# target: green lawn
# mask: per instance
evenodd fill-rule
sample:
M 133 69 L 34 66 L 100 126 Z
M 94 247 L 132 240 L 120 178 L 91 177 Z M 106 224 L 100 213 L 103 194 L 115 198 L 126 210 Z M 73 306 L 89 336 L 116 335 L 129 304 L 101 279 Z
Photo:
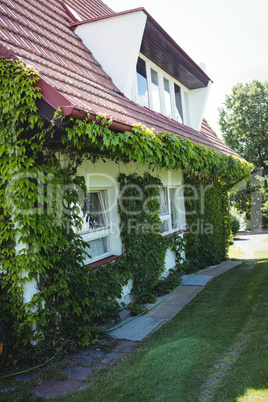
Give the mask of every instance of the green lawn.
M 246 262 L 223 275 L 216 278 L 188 305 L 172 320 L 141 343 L 136 351 L 113 367 L 97 371 L 89 380 L 91 384 L 89 388 L 58 400 L 63 401 L 113 401 L 165 401 L 188 402 L 201 401 L 237 401 L 241 402 L 268 401 L 268 259 L 252 263 Z

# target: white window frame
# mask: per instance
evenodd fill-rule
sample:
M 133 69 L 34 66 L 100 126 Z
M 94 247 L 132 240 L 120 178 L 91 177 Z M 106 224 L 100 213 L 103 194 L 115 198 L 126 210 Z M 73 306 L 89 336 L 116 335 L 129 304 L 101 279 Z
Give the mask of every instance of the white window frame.
M 172 216 L 171 209 L 172 208 L 171 201 L 171 189 L 176 189 L 179 187 L 175 186 L 162 186 L 164 187 L 160 187 L 160 193 L 162 190 L 166 191 L 167 199 L 167 213 L 163 213 L 159 215 L 162 224 L 164 222 L 168 224 L 168 229 L 167 231 L 163 231 L 162 234 L 164 236 L 169 234 L 174 233 L 180 230 L 179 225 L 180 227 L 179 221 L 176 228 L 172 228 L 172 224 L 173 224 L 172 220 Z M 180 212 L 178 208 L 177 211 L 178 219 L 179 217 Z M 177 220 L 180 221 L 180 219 Z M 161 193 L 160 196 L 161 198 Z
M 101 228 L 84 229 L 78 232 L 83 238 L 83 240 L 89 243 L 95 240 L 104 239 L 102 238 L 107 238 L 107 252 L 101 254 L 96 256 L 89 259 L 86 258 L 85 264 L 92 263 L 99 260 L 103 259 L 112 255 L 110 237 L 111 239 L 111 230 L 109 208 L 109 201 L 108 203 L 109 198 L 108 189 L 91 189 L 93 188 L 87 190 L 87 196 L 91 193 L 99 193 L 100 197 L 99 201 L 101 205 L 101 210 L 103 214 L 105 222 L 105 227 Z M 83 212 L 84 226 L 86 226 L 86 216 Z M 89 255 L 90 253 L 90 247 L 89 249 Z
M 158 74 L 159 87 L 160 97 L 160 109 L 162 114 L 179 122 L 185 124 L 189 124 L 189 111 L 188 109 L 189 105 L 186 105 L 184 94 L 189 94 L 190 91 L 182 84 L 167 73 L 162 70 L 155 64 L 142 54 L 139 54 L 139 58 L 143 59 L 146 64 L 147 85 L 148 91 L 148 98 L 149 108 L 152 110 L 157 111 L 153 104 L 152 88 L 151 75 L 151 69 L 155 70 Z M 182 105 L 183 119 L 177 118 L 174 84 L 180 87 L 181 91 L 181 101 Z M 167 113 L 165 102 L 164 85 L 164 78 L 168 80 L 170 84 L 171 106 L 171 118 Z M 137 78 L 137 74 L 135 74 L 135 78 L 133 86 L 132 94 L 133 100 L 137 103 L 139 103 L 138 89 Z

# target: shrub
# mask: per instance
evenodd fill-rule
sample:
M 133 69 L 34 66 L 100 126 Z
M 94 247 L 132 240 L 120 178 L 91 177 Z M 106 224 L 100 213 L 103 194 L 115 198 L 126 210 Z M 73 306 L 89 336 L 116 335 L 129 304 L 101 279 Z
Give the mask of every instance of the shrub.
M 230 214 L 230 219 L 231 231 L 234 237 L 236 235 L 239 230 L 240 226 L 240 223 L 237 217 L 232 214 Z

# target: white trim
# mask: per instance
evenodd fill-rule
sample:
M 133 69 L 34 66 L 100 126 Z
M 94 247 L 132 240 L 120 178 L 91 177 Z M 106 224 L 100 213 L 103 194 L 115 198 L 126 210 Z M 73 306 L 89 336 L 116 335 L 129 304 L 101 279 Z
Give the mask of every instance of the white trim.
M 91 241 L 105 237 L 108 237 L 110 234 L 110 226 L 109 226 L 105 228 L 94 229 L 82 232 L 79 232 L 79 234 L 83 236 L 85 241 L 89 242 Z
M 166 72 L 160 68 L 153 62 L 141 53 L 139 53 L 139 57 L 142 59 L 151 66 L 152 66 L 152 68 L 159 72 L 168 79 L 171 80 L 181 87 L 185 92 L 190 92 L 190 90 L 185 86 L 173 77 Z
M 91 193 L 99 193 L 99 201 L 101 209 L 103 213 L 104 224 L 108 226 L 103 227 L 83 230 L 77 233 L 82 236 L 83 240 L 89 244 L 89 247 L 91 241 L 107 238 L 107 249 L 108 251 L 104 253 L 91 258 L 85 258 L 84 264 L 89 264 L 107 257 L 113 254 L 111 250 L 111 241 L 110 243 L 111 231 L 110 221 L 109 204 L 108 206 L 109 200 L 108 189 L 104 189 L 100 188 L 96 189 L 94 188 L 87 189 L 87 195 Z M 85 221 L 85 216 L 83 213 L 83 218 Z M 90 246 L 89 248 L 89 255 L 90 253 Z
M 161 222 L 168 222 L 168 224 L 169 230 L 161 233 L 163 237 L 164 236 L 167 236 L 165 235 L 171 234 L 180 230 L 180 223 L 176 228 L 172 228 L 172 224 L 173 224 L 172 220 L 172 216 L 171 207 L 172 207 L 171 203 L 170 190 L 172 189 L 176 189 L 179 187 L 174 185 L 170 186 L 164 186 L 160 188 L 165 189 L 167 189 L 167 205 L 168 213 L 162 214 L 159 215 Z M 178 217 L 179 219 L 179 211 L 177 211 Z

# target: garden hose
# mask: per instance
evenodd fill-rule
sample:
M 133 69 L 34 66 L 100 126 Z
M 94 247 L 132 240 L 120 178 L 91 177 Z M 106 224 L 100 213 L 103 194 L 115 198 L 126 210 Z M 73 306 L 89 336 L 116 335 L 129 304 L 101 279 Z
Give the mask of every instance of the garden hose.
M 110 332 L 114 330 L 123 326 L 139 317 L 144 314 L 150 311 L 162 303 L 178 289 L 186 283 L 192 278 L 195 276 L 208 272 L 214 269 L 219 268 L 224 264 L 224 262 L 219 265 L 215 266 L 212 267 L 197 273 L 192 274 L 190 277 L 179 285 L 162 300 L 161 301 L 157 303 L 149 309 L 144 310 L 143 312 L 120 324 L 112 328 L 106 330 L 106 332 Z M 18 372 L 2 376 L 0 378 L 1 379 L 26 373 L 27 372 L 34 370 L 43 366 L 47 364 L 53 360 L 59 353 L 61 350 L 66 344 L 70 338 L 66 339 L 68 340 L 65 340 L 58 350 L 55 355 L 45 362 L 41 364 L 31 368 Z
M 56 353 L 56 354 L 46 361 L 47 362 L 41 363 L 42 364 L 36 366 L 19 372 L 13 373 L 6 375 L 0 377 L 0 379 L 9 377 L 22 374 L 36 369 L 41 367 L 45 365 L 54 359 L 59 353 L 64 346 L 65 346 L 69 339 L 65 340 Z

